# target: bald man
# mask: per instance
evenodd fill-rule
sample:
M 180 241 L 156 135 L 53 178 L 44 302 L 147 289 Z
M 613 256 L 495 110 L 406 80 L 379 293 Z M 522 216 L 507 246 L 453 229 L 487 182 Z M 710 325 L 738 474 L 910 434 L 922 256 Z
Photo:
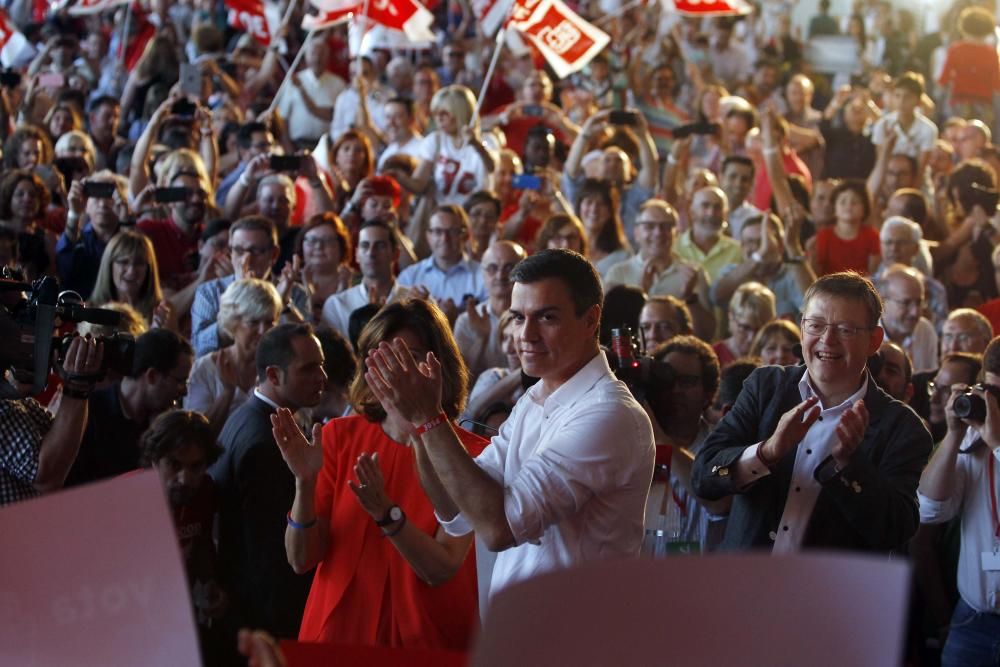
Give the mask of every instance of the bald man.
M 500 318 L 510 306 L 513 284 L 510 280 L 510 271 L 527 255 L 522 246 L 511 241 L 495 241 L 484 253 L 481 264 L 482 277 L 488 293 L 487 301 L 477 304 L 470 300 L 466 302 L 466 310 L 458 316 L 454 328 L 455 339 L 469 369 L 470 379 L 474 380 L 484 370 L 498 366 L 506 367 L 506 358 L 497 335 L 497 330 Z
M 923 314 L 926 304 L 923 275 L 913 268 L 895 264 L 883 273 L 880 289 L 885 305 L 881 323 L 889 340 L 901 346 L 910 355 L 915 373 L 934 370 L 937 366 L 938 336 L 932 323 Z
M 715 283 L 724 266 L 741 263 L 742 257 L 741 246 L 736 240 L 724 234 L 728 212 L 728 200 L 724 192 L 718 187 L 706 187 L 697 191 L 693 196 L 689 211 L 690 221 L 690 228 L 678 237 L 675 254 L 681 258 L 702 266 L 709 276 L 710 282 Z

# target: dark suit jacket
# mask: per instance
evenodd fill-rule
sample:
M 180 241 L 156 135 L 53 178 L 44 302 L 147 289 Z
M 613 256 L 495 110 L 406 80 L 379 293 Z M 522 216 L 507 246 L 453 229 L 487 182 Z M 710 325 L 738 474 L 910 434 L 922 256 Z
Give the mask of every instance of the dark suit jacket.
M 889 397 L 870 378 L 865 403 L 870 416 L 868 429 L 850 464 L 823 484 L 802 543 L 804 548 L 846 549 L 865 551 L 889 551 L 903 545 L 915 532 L 919 522 L 916 488 L 932 447 L 931 437 L 915 413 L 907 406 Z M 722 549 L 771 548 L 789 491 L 797 449 L 793 449 L 773 467 L 770 475 L 739 491 L 728 471 L 748 447 L 772 436 L 782 415 L 802 401 L 798 387 L 806 366 L 783 367 L 769 366 L 755 370 L 747 380 L 733 408 L 716 427 L 696 457 L 693 472 L 693 488 L 698 495 L 711 500 L 735 494 Z
M 274 440 L 269 417 L 275 410 L 254 395 L 247 402 L 235 410 L 227 420 L 220 437 L 224 453 L 208 472 L 219 487 L 220 512 L 219 559 L 221 572 L 239 623 L 246 627 L 262 628 L 279 637 L 296 639 L 312 578 L 312 574 L 296 575 L 287 562 L 284 541 L 287 514 L 292 505 L 295 492 L 294 478 L 284 461 Z

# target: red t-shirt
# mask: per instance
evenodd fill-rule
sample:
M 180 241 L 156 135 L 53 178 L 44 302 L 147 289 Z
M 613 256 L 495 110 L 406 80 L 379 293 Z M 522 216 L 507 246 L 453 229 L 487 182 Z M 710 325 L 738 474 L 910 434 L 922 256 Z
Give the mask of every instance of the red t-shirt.
M 198 242 L 199 234 L 197 230 L 190 234 L 186 234 L 177 227 L 171 219 L 146 218 L 137 222 L 137 229 L 149 238 L 154 246 L 161 285 L 174 290 L 182 289 L 193 281 L 198 267 Z
M 993 94 L 1000 90 L 1000 59 L 994 46 L 978 43 L 961 41 L 952 44 L 948 49 L 939 84 L 943 86 L 951 85 L 950 98 L 951 103 L 964 103 L 991 102 Z
M 762 211 L 770 209 L 771 205 L 770 201 L 772 196 L 772 186 L 765 167 L 762 161 L 755 161 L 755 170 L 756 176 L 754 189 L 749 200 L 752 204 Z M 787 175 L 796 174 L 801 175 L 805 180 L 810 192 L 812 188 L 812 176 L 808 166 L 792 151 L 783 155 L 783 162 Z
M 995 332 L 1000 332 L 1000 298 L 996 299 L 993 299 L 977 306 L 976 309 L 985 316 L 990 322 Z
M 408 522 L 432 537 L 439 527 L 431 504 L 420 485 L 412 449 L 391 440 L 378 425 L 359 415 L 330 421 L 323 429 L 324 463 L 317 482 L 315 508 L 318 519 L 329 522 L 329 549 L 316 571 L 304 613 L 299 640 L 385 647 L 467 649 L 478 623 L 478 595 L 474 556 L 469 556 L 452 579 L 435 588 L 423 582 L 361 506 L 347 482 L 356 479 L 353 468 L 360 453 L 377 453 L 387 496 L 405 512 Z M 455 430 L 473 457 L 483 449 L 487 441 L 461 429 Z
M 878 232 L 870 226 L 862 225 L 857 236 L 851 240 L 843 240 L 835 234 L 834 227 L 826 227 L 819 230 L 816 235 L 816 246 L 820 275 L 824 275 L 842 271 L 854 270 L 866 276 L 869 271 L 869 259 L 873 256 L 880 257 L 880 241 Z

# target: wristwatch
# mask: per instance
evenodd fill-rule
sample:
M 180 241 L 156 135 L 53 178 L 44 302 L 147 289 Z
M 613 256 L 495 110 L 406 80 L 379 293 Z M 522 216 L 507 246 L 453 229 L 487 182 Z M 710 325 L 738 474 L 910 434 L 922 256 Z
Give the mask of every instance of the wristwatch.
M 402 509 L 397 505 L 392 505 L 382 519 L 376 521 L 376 525 L 383 528 L 401 520 L 404 516 Z

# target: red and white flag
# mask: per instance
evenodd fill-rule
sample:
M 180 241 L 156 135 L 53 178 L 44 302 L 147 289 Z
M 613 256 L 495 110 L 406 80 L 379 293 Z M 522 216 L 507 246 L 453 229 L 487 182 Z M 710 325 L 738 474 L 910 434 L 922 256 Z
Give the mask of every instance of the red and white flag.
M 477 20 L 482 27 L 484 36 L 492 37 L 496 34 L 508 15 L 513 0 L 472 0 L 472 10 Z
M 320 30 L 338 25 L 348 21 L 353 17 L 358 8 L 354 5 L 350 5 L 345 9 L 341 9 L 329 11 L 321 11 L 316 14 L 307 14 L 303 17 L 302 28 L 308 31 Z
M 745 15 L 751 13 L 753 9 L 749 2 L 745 0 L 661 0 L 665 12 L 689 16 L 728 16 Z
M 0 8 L 0 64 L 6 68 L 25 65 L 26 56 L 33 52 L 33 48 L 29 42 L 10 20 L 6 13 Z
M 417 0 L 369 0 L 367 11 L 367 20 L 404 33 L 411 42 L 419 42 L 434 41 L 436 38 L 431 27 L 434 20 L 433 14 Z M 320 10 L 321 14 L 348 10 L 354 13 L 356 19 L 362 16 L 365 10 L 363 2 L 345 2 L 337 0 L 311 0 L 313 6 Z
M 584 68 L 610 41 L 610 37 L 575 13 L 560 0 L 516 0 L 510 16 L 510 26 L 516 29 L 538 48 L 560 79 Z
M 270 45 L 271 37 L 262 0 L 225 0 L 225 5 L 228 11 L 228 24 L 235 29 L 244 31 L 249 34 L 265 47 Z
M 131 0 L 77 0 L 68 10 L 69 14 L 75 16 L 88 15 L 95 14 L 121 6 L 129 4 Z

